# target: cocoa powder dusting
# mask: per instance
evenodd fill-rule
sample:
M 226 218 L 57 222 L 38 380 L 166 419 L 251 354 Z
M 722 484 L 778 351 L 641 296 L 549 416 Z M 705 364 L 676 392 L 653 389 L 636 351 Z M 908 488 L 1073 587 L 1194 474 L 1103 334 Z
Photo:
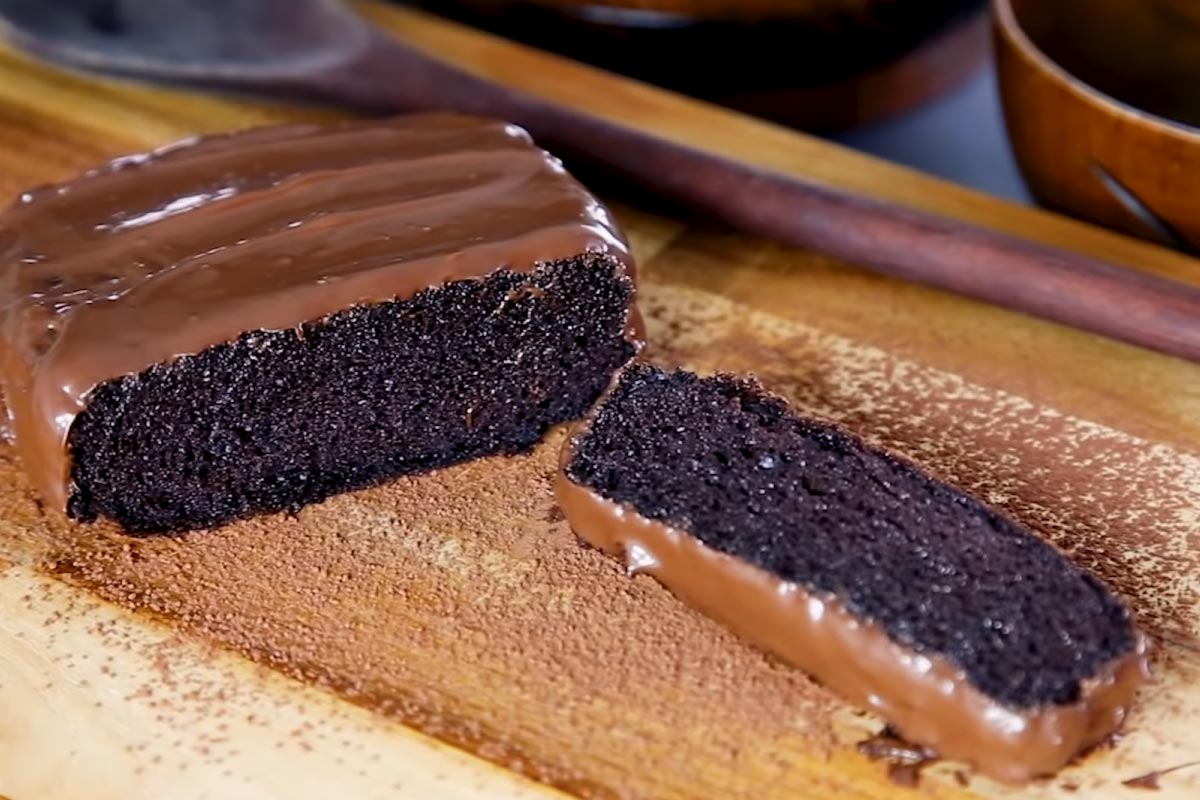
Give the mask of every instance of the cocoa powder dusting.
M 686 609 L 649 577 L 628 578 L 618 562 L 579 544 L 551 502 L 550 484 L 563 434 L 560 430 L 527 456 L 484 460 L 333 499 L 292 516 L 274 516 L 175 538 L 130 539 L 106 523 L 78 527 L 38 508 L 7 451 L 0 451 L 0 559 L 39 559 L 57 573 L 105 598 L 155 616 L 260 662 L 586 797 L 743 798 L 810 796 L 813 788 L 882 799 L 895 791 L 883 774 L 852 755 L 854 742 L 830 722 L 844 706 L 799 673 L 743 645 L 714 623 Z M 1197 639 L 1200 616 L 1200 459 L 845 340 L 695 291 L 649 284 L 641 294 L 655 360 L 707 370 L 749 371 L 804 410 L 835 419 L 879 443 L 895 448 L 1037 528 L 1120 590 L 1160 645 L 1159 681 L 1142 693 L 1133 719 L 1189 719 L 1200 709 L 1185 687 L 1200 680 Z M 1118 749 L 1141 764 L 1176 752 L 1176 744 L 1142 727 Z M 960 792 L 950 774 L 934 770 L 921 790 Z M 846 783 L 832 775 L 827 757 L 847 765 Z M 315 733 L 299 733 L 317 747 Z
M 1140 620 L 1158 640 L 1169 639 L 1191 649 L 1200 649 L 1200 585 L 1200 457 L 1082 420 L 1003 391 L 972 384 L 955 375 L 890 356 L 886 352 L 760 313 L 714 313 L 714 300 L 688 289 L 643 301 L 643 312 L 652 325 L 665 317 L 679 326 L 677 335 L 656 350 L 657 357 L 705 371 L 749 372 L 803 411 L 841 423 L 870 440 L 907 455 L 938 476 L 972 492 L 1044 535 L 1130 600 Z M 679 316 L 692 316 L 692 324 L 679 325 Z
M 75 526 L 47 517 L 50 563 L 58 574 L 92 588 L 106 598 L 176 622 L 286 673 L 583 797 L 670 795 L 670 783 L 688 765 L 676 763 L 677 748 L 706 753 L 721 767 L 742 747 L 746 787 L 771 776 L 788 753 L 810 749 L 805 743 L 823 733 L 815 721 L 833 701 L 795 671 L 770 662 L 705 619 L 686 610 L 651 579 L 629 580 L 616 562 L 580 545 L 563 521 L 551 522 L 550 480 L 563 434 L 559 431 L 530 456 L 491 459 L 335 499 L 297 514 L 256 520 L 182 537 L 132 540 L 109 525 Z M 640 786 L 629 786 L 627 752 L 638 752 Z

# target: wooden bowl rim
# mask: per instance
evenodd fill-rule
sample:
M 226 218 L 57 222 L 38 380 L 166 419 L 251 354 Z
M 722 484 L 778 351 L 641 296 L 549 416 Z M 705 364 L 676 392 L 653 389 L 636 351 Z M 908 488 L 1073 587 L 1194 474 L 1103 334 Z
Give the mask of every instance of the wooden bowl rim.
M 1147 111 L 1104 92 L 1069 72 L 1043 51 L 1025 31 L 1017 18 L 1011 0 L 992 0 L 997 28 L 1003 37 L 1009 40 L 1010 45 L 1044 72 L 1086 103 L 1101 110 L 1122 116 L 1137 124 L 1149 126 L 1166 135 L 1181 139 L 1192 145 L 1200 146 L 1200 128 Z

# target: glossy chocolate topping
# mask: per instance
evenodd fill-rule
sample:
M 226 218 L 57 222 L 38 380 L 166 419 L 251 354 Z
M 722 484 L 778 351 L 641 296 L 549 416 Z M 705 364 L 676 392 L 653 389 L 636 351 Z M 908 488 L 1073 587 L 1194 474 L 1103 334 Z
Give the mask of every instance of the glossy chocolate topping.
M 921 654 L 897 644 L 877 624 L 851 614 L 836 597 L 814 593 L 739 559 L 710 548 L 685 531 L 644 517 L 630 506 L 618 504 L 569 479 L 567 472 L 576 441 L 586 428 L 586 421 L 565 446 L 555 488 L 557 499 L 575 533 L 595 547 L 625 559 L 629 573 L 649 573 L 689 605 L 719 621 L 741 637 L 800 668 L 855 705 L 877 712 L 908 740 L 932 748 L 945 757 L 965 761 L 989 777 L 1015 784 L 1057 771 L 1082 750 L 1102 741 L 1123 723 L 1136 689 L 1148 676 L 1148 641 L 1139 633 L 1134 650 L 1108 664 L 1084 684 L 1078 702 L 1012 710 L 975 689 L 961 670 L 937 655 Z
M 233 339 L 246 331 L 292 328 L 359 304 L 409 298 L 424 289 L 455 280 L 483 277 L 499 269 L 529 271 L 535 264 L 595 251 L 608 253 L 632 274 L 628 248 L 605 207 L 564 171 L 559 161 L 533 145 L 525 131 L 502 122 L 446 115 L 420 115 L 381 121 L 275 127 L 182 142 L 151 153 L 121 158 L 66 183 L 26 192 L 0 220 L 2 378 L 12 434 L 28 474 L 45 499 L 63 509 L 68 493 L 67 434 L 95 386 Z

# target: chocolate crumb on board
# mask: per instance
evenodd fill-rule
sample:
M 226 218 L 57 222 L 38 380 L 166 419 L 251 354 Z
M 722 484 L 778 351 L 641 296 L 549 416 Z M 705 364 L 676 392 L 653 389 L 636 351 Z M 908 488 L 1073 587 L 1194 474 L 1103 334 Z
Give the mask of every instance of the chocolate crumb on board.
M 930 749 L 913 744 L 902 739 L 894 729 L 886 725 L 879 733 L 857 744 L 858 752 L 873 761 L 886 762 L 888 778 L 896 785 L 911 788 L 919 784 L 921 769 L 939 760 L 936 753 Z M 959 785 L 965 785 L 965 776 L 959 771 L 955 776 L 963 775 Z
M 1161 789 L 1160 779 L 1167 774 L 1192 767 L 1200 766 L 1200 760 L 1177 765 L 1169 768 L 1149 772 L 1139 776 L 1123 781 L 1121 785 L 1131 788 L 1151 790 L 1157 790 Z

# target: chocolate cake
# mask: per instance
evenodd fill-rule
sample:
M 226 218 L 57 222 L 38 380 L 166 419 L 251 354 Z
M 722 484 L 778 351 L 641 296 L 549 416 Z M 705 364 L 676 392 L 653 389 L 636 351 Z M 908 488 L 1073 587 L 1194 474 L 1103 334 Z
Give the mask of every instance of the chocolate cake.
M 986 505 L 834 426 L 798 417 L 752 382 L 726 376 L 707 378 L 638 364 L 630 367 L 567 443 L 556 491 L 569 523 L 581 538 L 606 551 L 624 556 L 631 571 L 648 572 L 693 606 L 810 674 L 852 702 L 879 713 L 908 739 L 1004 781 L 1019 782 L 1056 771 L 1082 750 L 1108 737 L 1125 718 L 1135 689 L 1147 676 L 1147 644 L 1124 605 L 1104 586 L 1030 531 Z
M 184 142 L 147 154 L 121 158 L 69 182 L 26 192 L 0 220 L 4 276 L 0 368 L 11 431 L 25 470 L 47 503 L 82 521 L 108 516 L 132 532 L 167 532 L 209 526 L 254 513 L 289 510 L 394 476 L 490 454 L 523 451 L 550 426 L 581 415 L 638 347 L 632 260 L 608 211 L 518 128 L 498 121 L 428 114 L 383 121 L 275 127 Z

